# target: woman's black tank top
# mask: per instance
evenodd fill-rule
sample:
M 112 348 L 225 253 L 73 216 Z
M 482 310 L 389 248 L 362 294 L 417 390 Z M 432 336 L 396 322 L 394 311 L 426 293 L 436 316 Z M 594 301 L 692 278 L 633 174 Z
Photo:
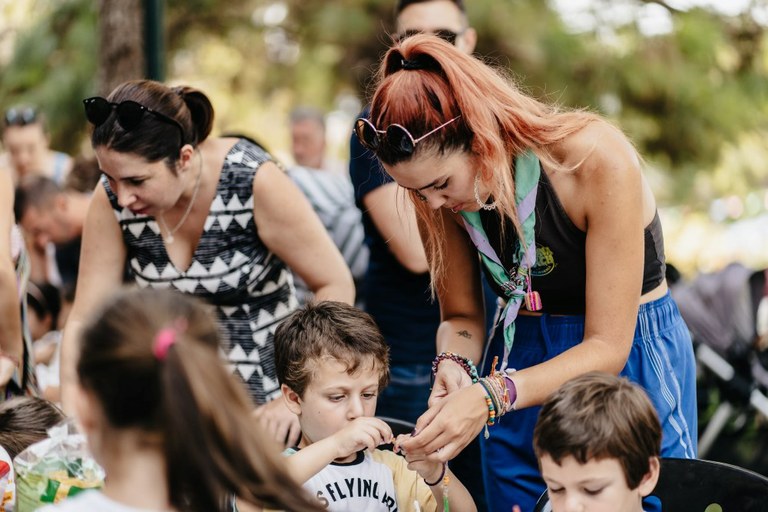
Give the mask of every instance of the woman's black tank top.
M 585 251 L 586 233 L 575 226 L 567 215 L 543 168 L 538 186 L 535 213 L 536 262 L 532 270 L 532 287 L 540 294 L 544 312 L 554 314 L 585 314 L 586 262 Z M 642 292 L 644 294 L 654 289 L 663 281 L 666 269 L 662 229 L 657 211 L 654 218 L 644 231 L 644 268 Z M 511 221 L 505 220 L 505 235 L 508 241 L 505 248 L 500 247 L 501 242 L 499 213 L 495 211 L 480 211 L 482 223 L 491 244 L 506 268 L 513 268 L 512 249 L 518 242 L 514 226 Z M 500 297 L 505 297 L 498 285 L 489 278 L 492 287 Z

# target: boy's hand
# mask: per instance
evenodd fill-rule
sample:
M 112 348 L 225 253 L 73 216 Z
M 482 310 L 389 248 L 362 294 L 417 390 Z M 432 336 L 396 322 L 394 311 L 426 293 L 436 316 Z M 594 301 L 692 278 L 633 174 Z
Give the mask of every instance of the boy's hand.
M 372 450 L 382 444 L 386 444 L 393 441 L 393 435 L 390 427 L 383 421 L 374 417 L 359 417 L 352 421 L 346 426 L 332 436 L 336 444 L 337 454 L 336 458 L 343 458 L 364 449 Z
M 415 454 L 410 454 L 404 453 L 406 461 L 408 462 L 407 468 L 417 472 L 421 478 L 430 483 L 435 482 L 440 478 L 443 471 L 443 463 L 427 460 L 423 455 Z

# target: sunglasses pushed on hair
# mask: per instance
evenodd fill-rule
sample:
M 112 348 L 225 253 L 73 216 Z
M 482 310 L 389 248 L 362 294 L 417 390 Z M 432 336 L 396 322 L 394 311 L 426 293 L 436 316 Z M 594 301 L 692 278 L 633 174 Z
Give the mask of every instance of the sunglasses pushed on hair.
M 387 150 L 391 151 L 400 156 L 408 156 L 412 155 L 417 144 L 429 136 L 452 123 L 462 116 L 458 115 L 418 138 L 414 138 L 413 136 L 406 128 L 399 124 L 391 124 L 384 130 L 380 130 L 375 127 L 370 120 L 363 118 L 357 118 L 355 126 L 355 132 L 362 145 L 368 149 L 375 151 L 382 149 L 382 145 L 386 143 L 388 145 Z
M 4 118 L 5 126 L 24 126 L 35 123 L 38 119 L 37 110 L 32 107 L 13 107 L 5 111 Z
M 118 103 L 110 102 L 102 97 L 92 97 L 83 100 L 85 112 L 87 120 L 97 127 L 103 124 L 110 116 L 113 110 L 116 110 L 116 118 L 119 125 L 126 131 L 130 131 L 136 128 L 141 122 L 145 114 L 149 114 L 160 120 L 177 127 L 180 133 L 182 144 L 184 140 L 184 131 L 179 122 L 172 118 L 134 101 L 128 100 Z
M 459 36 L 463 35 L 465 31 L 456 32 L 449 29 L 437 29 L 431 31 L 411 30 L 407 30 L 401 33 L 395 35 L 395 41 L 400 42 L 409 37 L 419 34 L 425 34 L 434 35 L 454 46 Z

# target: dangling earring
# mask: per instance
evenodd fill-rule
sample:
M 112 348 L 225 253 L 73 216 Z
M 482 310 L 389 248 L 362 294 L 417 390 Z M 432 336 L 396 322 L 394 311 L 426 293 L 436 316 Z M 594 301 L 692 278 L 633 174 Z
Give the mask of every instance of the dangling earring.
M 479 193 L 479 174 L 477 174 L 474 181 L 474 194 L 477 204 L 484 210 L 490 211 L 496 209 L 497 203 L 495 200 L 489 204 L 484 203 L 481 199 Z

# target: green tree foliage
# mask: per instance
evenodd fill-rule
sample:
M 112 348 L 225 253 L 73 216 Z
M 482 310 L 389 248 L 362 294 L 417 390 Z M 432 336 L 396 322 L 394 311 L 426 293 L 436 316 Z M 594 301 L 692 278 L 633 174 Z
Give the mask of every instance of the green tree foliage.
M 95 2 L 80 0 L 62 0 L 56 3 L 49 15 L 42 17 L 33 24 L 30 29 L 19 36 L 12 59 L 0 69 L 0 104 L 5 108 L 17 104 L 35 105 L 45 114 L 51 135 L 53 147 L 76 152 L 82 138 L 84 123 L 81 99 L 93 92 L 97 59 Z
M 570 107 L 588 108 L 608 115 L 630 135 L 651 165 L 670 177 L 665 183 L 668 200 L 685 201 L 698 192 L 701 175 L 712 175 L 723 158 L 723 148 L 737 148 L 747 139 L 751 148 L 759 145 L 767 111 L 765 29 L 749 12 L 734 17 L 701 8 L 679 11 L 658 0 L 593 0 L 591 14 L 599 21 L 593 26 L 577 30 L 553 8 L 553 3 L 540 0 L 474 0 L 467 2 L 471 23 L 479 32 L 478 54 L 491 64 L 507 69 L 523 89 L 538 97 Z M 331 109 L 340 93 L 350 91 L 365 101 L 372 85 L 371 79 L 393 31 L 393 0 L 229 0 L 166 0 L 166 17 L 169 79 L 177 80 L 191 73 L 204 78 L 204 87 L 218 96 L 225 91 L 235 106 L 222 114 L 228 123 L 247 111 L 245 103 L 290 105 L 311 104 Z M 90 0 L 64 0 L 50 18 L 42 19 L 32 32 L 19 39 L 14 60 L 3 67 L 0 100 L 4 106 L 22 98 L 41 105 L 51 113 L 54 140 L 71 149 L 82 132 L 71 119 L 81 120 L 79 100 L 92 86 L 95 74 L 95 10 Z M 673 30 L 649 37 L 638 28 L 638 13 L 650 4 L 668 10 Z M 719 179 L 717 187 L 765 185 L 766 172 L 752 165 L 741 177 L 725 184 Z M 611 16 L 621 4 L 632 17 Z M 766 9 L 764 1 L 754 0 L 751 6 Z

